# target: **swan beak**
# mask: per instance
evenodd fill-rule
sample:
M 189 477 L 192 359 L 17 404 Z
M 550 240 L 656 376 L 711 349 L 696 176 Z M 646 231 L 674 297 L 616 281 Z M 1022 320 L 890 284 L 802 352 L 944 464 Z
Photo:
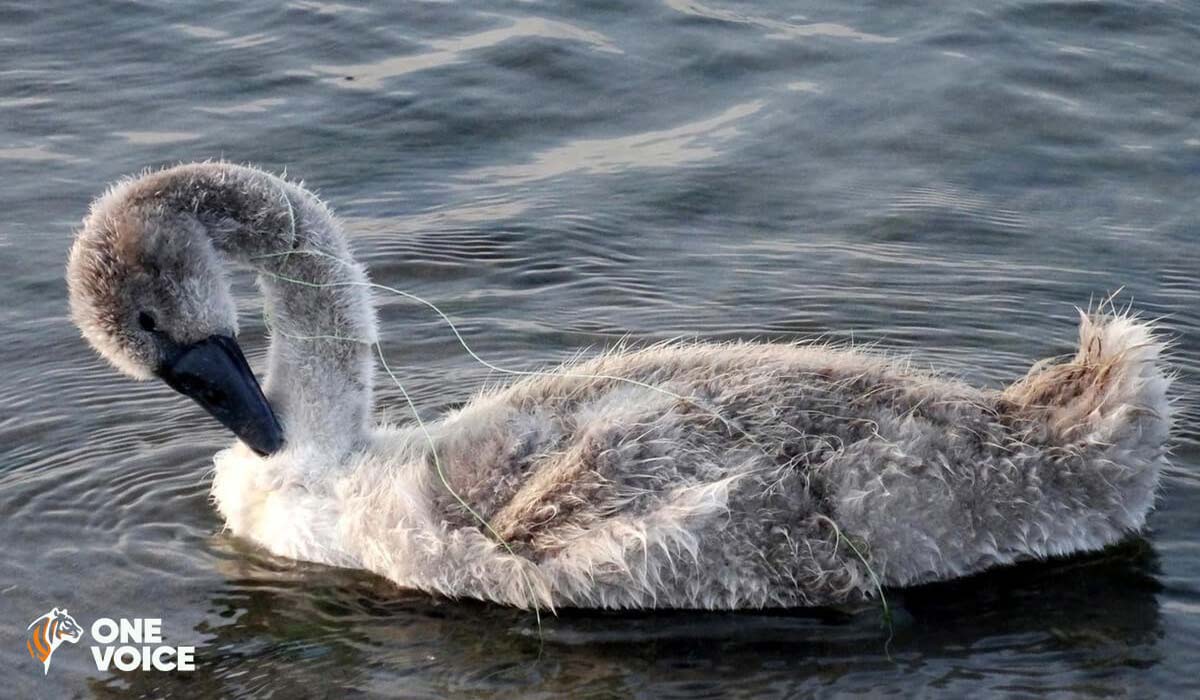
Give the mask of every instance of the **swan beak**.
M 260 456 L 268 456 L 283 447 L 282 428 L 237 343 L 232 337 L 215 335 L 195 343 L 174 348 L 157 373 L 170 387 L 194 400 Z

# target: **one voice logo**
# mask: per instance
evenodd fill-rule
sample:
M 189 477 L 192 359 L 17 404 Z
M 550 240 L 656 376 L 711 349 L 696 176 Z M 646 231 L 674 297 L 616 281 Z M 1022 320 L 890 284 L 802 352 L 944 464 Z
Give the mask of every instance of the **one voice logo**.
M 27 628 L 31 633 L 27 642 L 27 648 L 32 658 L 43 664 L 44 675 L 48 673 L 53 653 L 64 642 L 78 643 L 84 631 L 66 609 L 53 608 L 51 611 L 35 619 Z
M 91 637 L 96 643 L 89 647 L 97 669 L 104 672 L 112 668 L 122 671 L 194 671 L 195 646 L 172 646 L 162 643 L 161 618 L 99 618 L 91 624 Z M 84 630 L 65 609 L 55 608 L 36 619 L 28 627 L 27 649 L 34 660 L 43 664 L 43 673 L 47 674 L 55 650 L 65 642 L 78 643 L 84 635 Z

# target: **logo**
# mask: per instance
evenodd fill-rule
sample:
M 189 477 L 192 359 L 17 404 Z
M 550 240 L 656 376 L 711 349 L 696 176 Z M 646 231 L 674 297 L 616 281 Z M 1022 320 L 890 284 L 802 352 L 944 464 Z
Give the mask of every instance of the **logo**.
M 91 624 L 90 632 L 95 643 L 89 648 L 97 670 L 105 672 L 112 668 L 122 671 L 175 671 L 186 672 L 195 670 L 195 646 L 172 646 L 163 643 L 161 618 L 98 618 Z M 43 664 L 43 674 L 47 674 L 54 651 L 65 641 L 74 644 L 82 639 L 85 631 L 67 611 L 56 607 L 33 621 L 28 628 L 31 632 L 27 640 L 27 648 L 32 658 Z
M 32 658 L 43 664 L 44 675 L 48 673 L 53 653 L 64 641 L 76 643 L 82 638 L 83 630 L 66 609 L 53 608 L 51 611 L 34 620 L 27 629 L 33 631 L 27 640 L 27 648 Z

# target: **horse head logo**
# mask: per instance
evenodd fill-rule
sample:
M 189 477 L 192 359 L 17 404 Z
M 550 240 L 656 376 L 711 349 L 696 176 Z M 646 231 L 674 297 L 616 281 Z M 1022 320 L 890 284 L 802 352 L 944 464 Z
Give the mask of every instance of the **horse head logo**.
M 83 635 L 83 630 L 66 609 L 53 608 L 51 611 L 34 620 L 27 629 L 32 630 L 27 642 L 27 648 L 32 658 L 44 664 L 44 674 L 48 673 L 52 655 L 57 648 L 65 641 L 77 643 Z

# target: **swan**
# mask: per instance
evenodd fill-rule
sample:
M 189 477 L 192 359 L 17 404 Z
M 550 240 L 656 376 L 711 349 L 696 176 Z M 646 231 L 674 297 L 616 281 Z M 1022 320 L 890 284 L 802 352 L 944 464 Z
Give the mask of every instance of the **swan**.
M 67 274 L 71 315 L 87 342 L 118 370 L 138 380 L 157 378 L 194 400 L 240 439 L 215 456 L 211 496 L 229 531 L 283 557 L 374 571 L 403 587 L 527 608 L 753 608 L 842 604 L 872 600 L 884 589 L 964 576 L 996 566 L 1102 548 L 1140 529 L 1153 505 L 1172 425 L 1163 343 L 1151 325 L 1126 312 L 1081 314 L 1078 349 L 1072 358 L 1036 363 L 1027 375 L 1004 389 L 973 388 L 875 352 L 823 344 L 677 343 L 618 349 L 481 393 L 436 421 L 393 426 L 372 419 L 376 324 L 367 272 L 352 256 L 339 224 L 325 204 L 304 186 L 252 167 L 207 161 L 176 166 L 122 180 L 93 202 L 70 250 Z M 237 343 L 237 316 L 226 275 L 234 264 L 256 269 L 271 332 L 265 381 L 261 388 Z

